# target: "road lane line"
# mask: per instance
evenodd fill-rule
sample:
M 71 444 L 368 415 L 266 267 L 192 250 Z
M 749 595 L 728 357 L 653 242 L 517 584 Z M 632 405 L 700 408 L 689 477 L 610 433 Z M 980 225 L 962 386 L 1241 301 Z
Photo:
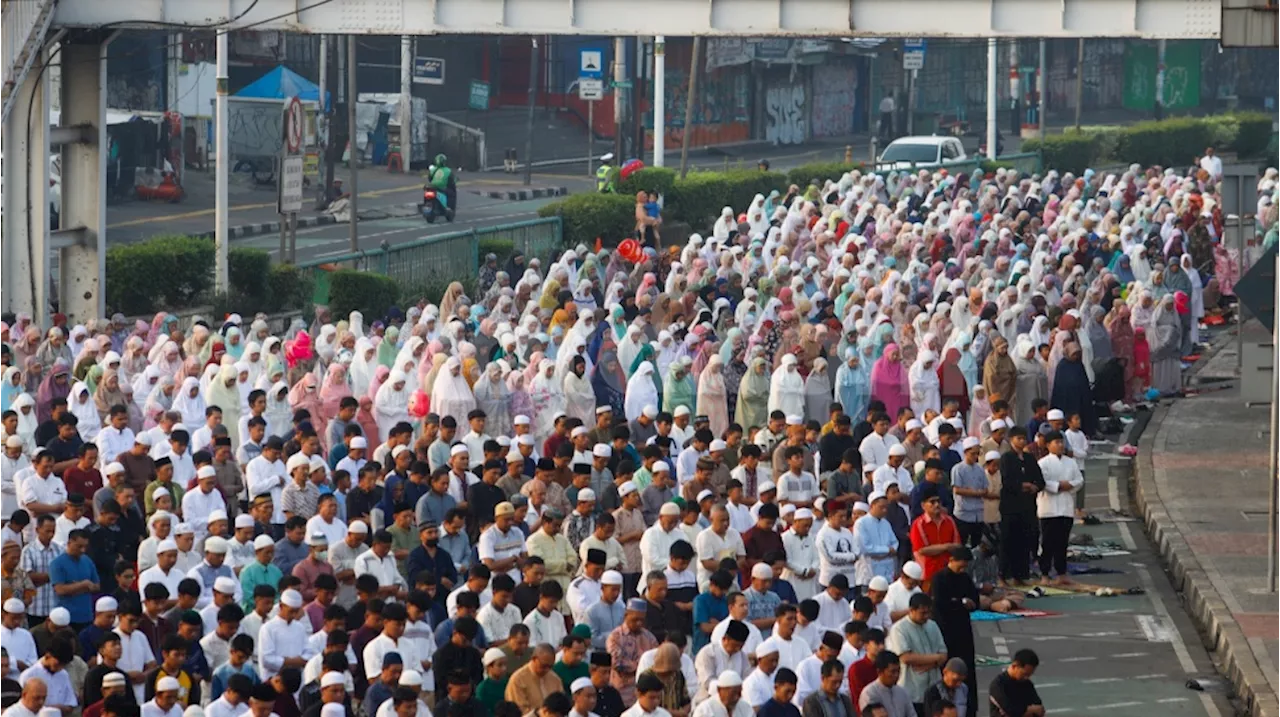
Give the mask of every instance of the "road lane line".
M 1077 657 L 1072 657 L 1060 659 L 1059 662 L 1066 663 L 1075 663 L 1093 661 L 1097 659 L 1096 657 L 1092 656 L 1081 656 Z
M 1126 707 L 1138 706 L 1143 704 L 1143 702 L 1137 701 L 1126 701 L 1128 702 L 1108 703 L 1109 704 L 1093 705 L 1086 708 L 1086 709 L 1091 710 L 1116 709 Z
M 1007 657 L 1009 654 L 1009 650 L 1006 638 L 998 636 L 992 638 L 994 649 L 998 656 L 1003 657 Z
M 1155 701 L 1159 704 L 1163 704 L 1178 703 L 1188 701 L 1188 698 L 1184 697 L 1172 697 L 1170 698 L 1162 698 Z
M 1111 657 L 1116 658 L 1126 658 L 1143 657 L 1149 654 L 1145 652 L 1133 652 L 1131 653 L 1124 653 L 1111 655 Z
M 1104 677 L 1102 678 L 1095 678 L 1083 680 L 1081 684 L 1097 684 L 1117 682 L 1121 681 L 1123 678 L 1115 677 Z
M 1171 624 L 1157 616 L 1149 615 L 1137 615 L 1136 620 L 1146 639 L 1151 642 L 1172 642 L 1174 631 Z

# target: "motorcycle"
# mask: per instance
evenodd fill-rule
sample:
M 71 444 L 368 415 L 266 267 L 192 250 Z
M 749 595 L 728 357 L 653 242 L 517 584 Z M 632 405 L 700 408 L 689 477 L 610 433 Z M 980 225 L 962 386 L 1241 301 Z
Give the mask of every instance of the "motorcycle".
M 448 206 L 448 201 L 446 196 L 433 187 L 428 186 L 423 189 L 423 200 L 418 206 L 420 214 L 429 224 L 433 224 L 437 218 L 442 216 L 449 222 L 454 222 L 455 211 Z

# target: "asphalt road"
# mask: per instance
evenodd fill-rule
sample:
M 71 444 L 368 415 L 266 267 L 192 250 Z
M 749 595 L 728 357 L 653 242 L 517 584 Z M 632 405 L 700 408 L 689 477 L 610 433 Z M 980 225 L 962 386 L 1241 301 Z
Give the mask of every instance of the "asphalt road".
M 1237 712 L 1226 694 L 1194 691 L 1184 685 L 1191 678 L 1217 679 L 1217 673 L 1203 644 L 1160 565 L 1160 561 L 1138 521 L 1074 526 L 1072 536 L 1088 532 L 1096 542 L 1114 541 L 1130 554 L 1093 561 L 1087 564 L 1122 571 L 1118 574 L 1075 576 L 1076 581 L 1122 589 L 1137 586 L 1147 591 L 1143 595 L 1106 597 L 1076 595 L 1029 600 L 1027 607 L 1061 615 L 976 623 L 977 654 L 1006 659 L 1019 649 L 1030 648 L 1038 653 L 1041 663 L 1034 680 L 1049 714 L 1107 715 L 1111 717 L 1142 717 L 1183 715 L 1229 717 Z M 1086 468 L 1086 508 L 1094 512 L 1122 508 L 1132 513 L 1127 485 L 1130 466 L 1126 458 L 1111 475 L 1107 459 L 1090 459 Z M 986 687 L 1003 667 L 979 667 L 980 699 L 986 701 Z M 1090 446 L 1096 455 L 1114 455 L 1116 444 Z M 988 713 L 984 705 L 978 714 Z
M 537 209 L 555 199 L 539 199 L 524 201 L 510 201 L 482 198 L 475 195 L 463 195 L 460 199 L 461 210 L 453 224 L 439 220 L 432 226 L 416 215 L 360 221 L 357 225 L 359 236 L 359 246 L 364 249 L 374 248 L 385 242 L 389 245 L 396 245 L 435 235 L 473 228 L 480 228 L 526 220 L 536 217 Z M 297 233 L 297 263 L 351 253 L 348 223 L 299 229 Z M 279 233 L 234 240 L 233 246 L 259 248 L 269 251 L 275 258 L 279 249 Z

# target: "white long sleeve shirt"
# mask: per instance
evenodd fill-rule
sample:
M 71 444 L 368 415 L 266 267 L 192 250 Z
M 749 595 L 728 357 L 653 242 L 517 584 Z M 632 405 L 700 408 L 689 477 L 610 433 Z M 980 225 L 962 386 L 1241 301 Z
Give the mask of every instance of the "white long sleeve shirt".
M 859 450 L 864 466 L 870 465 L 881 466 L 887 463 L 889 448 L 900 442 L 897 438 L 887 432 L 883 437 L 873 432 L 864 438 L 859 446 Z
M 202 539 L 208 534 L 209 515 L 215 510 L 226 510 L 226 503 L 221 494 L 216 488 L 211 490 L 206 494 L 198 486 L 195 490 L 185 492 L 182 501 L 183 520 L 194 529 L 197 542 Z
M 1081 431 L 1077 431 L 1069 429 L 1063 432 L 1064 437 L 1070 449 L 1072 456 L 1076 463 L 1082 474 L 1085 472 L 1086 461 L 1089 455 L 1089 444 L 1087 436 Z
M 816 647 L 810 646 L 807 641 L 794 631 L 791 639 L 785 639 L 780 636 L 775 625 L 771 637 L 779 651 L 779 667 L 785 667 L 794 671 L 803 660 L 815 652 Z
M 282 491 L 288 476 L 284 461 L 279 460 L 269 461 L 264 455 L 260 455 L 249 462 L 246 468 L 246 475 L 248 484 L 250 501 L 257 496 L 263 494 L 270 494 L 273 504 L 272 524 L 284 524 L 285 518 L 281 497 Z
M 860 518 L 854 525 L 854 533 L 855 550 L 858 556 L 855 571 L 856 585 L 867 585 L 874 576 L 881 576 L 892 582 L 896 568 L 896 552 L 898 545 L 897 537 L 888 521 L 868 514 Z M 877 559 L 869 556 L 888 552 L 887 557 Z
M 294 657 L 302 657 L 308 660 L 312 655 L 308 641 L 309 633 L 299 620 L 287 621 L 278 616 L 263 624 L 257 637 L 258 644 L 259 674 L 262 680 L 267 681 L 281 670 L 285 658 Z
M 909 495 L 914 487 L 914 482 L 906 468 L 901 466 L 895 469 L 886 463 L 878 465 L 872 476 L 873 490 L 881 492 L 886 492 L 888 484 L 896 482 L 901 492 L 905 495 Z
M 816 537 L 812 530 L 804 537 L 790 530 L 781 535 L 786 557 L 786 564 L 782 577 L 790 582 L 796 593 L 797 599 L 802 601 L 811 597 L 820 589 L 818 583 L 818 572 L 821 566 L 816 544 Z M 798 577 L 800 572 L 811 572 L 813 576 L 806 578 Z
M 239 717 L 248 711 L 247 705 L 243 702 L 233 705 L 227 700 L 225 693 L 223 695 L 209 703 L 205 708 L 205 713 L 206 717 Z
M 642 560 L 642 573 L 647 574 L 652 571 L 656 570 L 660 571 L 665 570 L 668 564 L 670 547 L 677 541 L 687 541 L 685 533 L 678 524 L 669 532 L 663 530 L 660 523 L 655 523 L 644 532 L 640 544 Z
M 1074 518 L 1075 502 L 1074 492 L 1083 486 L 1084 480 L 1079 468 L 1074 460 L 1065 456 L 1060 457 L 1050 453 L 1038 462 L 1045 481 L 1045 488 L 1037 494 L 1037 517 L 1042 518 Z M 1070 484 L 1071 490 L 1063 490 L 1061 485 L 1064 481 Z
M 852 613 L 850 603 L 846 600 L 836 600 L 824 589 L 812 598 L 819 604 L 819 613 L 817 619 L 813 622 L 817 623 L 817 642 L 812 648 L 816 650 L 824 632 L 831 631 L 843 635 L 843 626 L 850 621 Z
M 857 555 L 853 534 L 846 528 L 834 529 L 828 524 L 822 526 L 816 537 L 816 544 L 819 555 L 820 569 L 818 580 L 821 585 L 829 585 L 835 574 L 845 574 L 851 587 L 854 583 L 854 571 Z
M 135 435 L 129 427 L 120 430 L 108 425 L 101 429 L 96 439 L 96 443 L 99 449 L 100 463 L 105 464 L 116 460 L 118 456 L 130 450 L 135 442 Z

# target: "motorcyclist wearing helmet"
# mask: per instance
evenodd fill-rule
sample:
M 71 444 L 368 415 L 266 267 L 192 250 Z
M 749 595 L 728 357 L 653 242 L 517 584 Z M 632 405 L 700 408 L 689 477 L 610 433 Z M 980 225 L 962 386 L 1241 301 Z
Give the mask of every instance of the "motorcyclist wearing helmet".
M 429 184 L 439 192 L 443 194 L 446 200 L 447 209 L 456 211 L 457 193 L 455 175 L 447 165 L 447 158 L 445 154 L 441 153 L 436 155 L 429 179 Z

